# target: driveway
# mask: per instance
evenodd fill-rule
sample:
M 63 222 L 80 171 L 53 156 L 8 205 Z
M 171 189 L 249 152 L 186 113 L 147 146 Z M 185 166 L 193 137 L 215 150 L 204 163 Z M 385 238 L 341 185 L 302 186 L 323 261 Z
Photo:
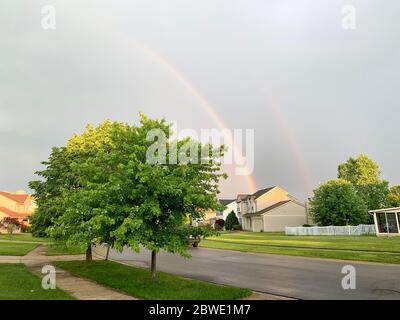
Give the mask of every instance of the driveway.
M 192 259 L 185 259 L 177 255 L 161 252 L 157 256 L 157 270 L 212 282 L 249 288 L 256 291 L 300 299 L 400 299 L 400 265 L 395 265 L 345 261 L 337 261 L 278 255 L 247 253 L 225 250 L 198 248 L 191 248 L 188 252 L 192 255 Z M 127 248 L 121 253 L 111 249 L 110 255 L 111 259 L 134 265 L 149 266 L 150 262 L 150 252 L 144 249 L 138 254 Z M 356 273 L 356 290 L 344 290 L 341 285 L 342 279 L 345 275 L 341 273 L 342 267 L 346 265 L 351 265 L 355 267 Z M 96 248 L 98 252 L 104 249 Z

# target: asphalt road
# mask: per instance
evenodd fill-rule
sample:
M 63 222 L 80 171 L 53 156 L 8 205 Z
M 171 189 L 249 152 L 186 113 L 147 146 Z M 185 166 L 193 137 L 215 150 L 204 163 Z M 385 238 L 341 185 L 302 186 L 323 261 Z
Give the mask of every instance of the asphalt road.
M 185 259 L 177 255 L 161 252 L 157 256 L 157 266 L 158 270 L 207 281 L 244 287 L 257 291 L 301 299 L 400 299 L 400 265 L 379 264 L 347 261 L 338 261 L 276 255 L 247 253 L 233 251 L 198 248 L 191 248 L 189 251 L 193 259 Z M 147 250 L 143 250 L 138 254 L 127 248 L 121 254 L 111 249 L 110 258 L 116 260 L 135 265 L 150 266 L 150 254 Z M 356 289 L 344 290 L 341 285 L 342 279 L 345 275 L 341 273 L 344 265 L 351 265 L 355 267 L 356 275 Z

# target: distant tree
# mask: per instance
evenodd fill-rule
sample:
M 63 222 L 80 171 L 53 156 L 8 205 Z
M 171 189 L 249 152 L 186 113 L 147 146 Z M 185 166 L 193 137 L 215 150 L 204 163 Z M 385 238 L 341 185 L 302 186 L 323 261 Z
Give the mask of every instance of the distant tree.
M 390 188 L 390 192 L 387 197 L 388 205 L 392 207 L 400 207 L 400 185 L 398 185 Z
M 21 224 L 16 218 L 6 217 L 0 221 L 0 226 L 4 228 L 6 228 L 8 235 L 11 237 L 15 229 L 21 226 Z
M 358 225 L 366 222 L 368 218 L 367 209 L 363 200 L 357 193 L 353 185 L 348 181 L 341 179 L 337 180 L 333 180 L 321 185 L 314 191 L 314 195 L 310 202 L 310 213 L 315 223 L 322 226 L 335 225 L 335 226 L 344 225 Z
M 380 170 L 378 164 L 374 161 L 363 154 L 362 154 L 355 158 L 350 157 L 346 162 L 338 166 L 338 178 L 346 180 L 350 182 L 354 185 L 365 185 L 375 183 L 379 181 L 380 177 Z
M 237 217 L 234 211 L 232 210 L 228 215 L 225 221 L 225 229 L 228 230 L 232 230 L 239 225 L 239 222 Z
M 360 197 L 364 200 L 367 210 L 379 209 L 387 206 L 388 202 L 387 202 L 389 191 L 389 182 L 380 179 L 381 172 L 377 163 L 362 153 L 357 159 L 349 158 L 345 163 L 338 165 L 338 178 L 349 181 L 355 188 Z

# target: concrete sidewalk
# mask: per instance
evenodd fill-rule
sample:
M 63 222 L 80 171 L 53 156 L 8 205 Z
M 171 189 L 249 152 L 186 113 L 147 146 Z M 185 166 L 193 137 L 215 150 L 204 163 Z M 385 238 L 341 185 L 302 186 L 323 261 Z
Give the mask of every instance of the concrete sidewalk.
M 100 285 L 94 282 L 75 276 L 68 272 L 59 268 L 56 268 L 56 284 L 58 288 L 68 293 L 79 300 L 137 300 L 137 298 L 128 295 Z M 0 263 L 24 263 L 31 272 L 40 277 L 43 277 L 42 270 L 43 266 L 47 265 L 51 265 L 53 261 L 60 261 L 83 260 L 86 258 L 82 255 L 49 256 L 46 256 L 46 247 L 42 245 L 36 248 L 23 257 L 0 257 Z

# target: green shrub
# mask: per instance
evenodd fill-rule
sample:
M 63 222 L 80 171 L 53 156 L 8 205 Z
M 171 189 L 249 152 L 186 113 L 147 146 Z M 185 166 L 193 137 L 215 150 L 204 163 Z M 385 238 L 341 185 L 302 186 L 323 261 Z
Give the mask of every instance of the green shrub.
M 238 219 L 235 214 L 234 211 L 231 211 L 228 215 L 225 222 L 225 229 L 228 230 L 235 230 L 234 227 L 238 225 L 239 225 L 239 223 Z

